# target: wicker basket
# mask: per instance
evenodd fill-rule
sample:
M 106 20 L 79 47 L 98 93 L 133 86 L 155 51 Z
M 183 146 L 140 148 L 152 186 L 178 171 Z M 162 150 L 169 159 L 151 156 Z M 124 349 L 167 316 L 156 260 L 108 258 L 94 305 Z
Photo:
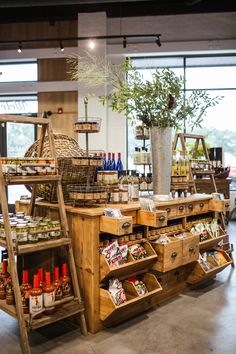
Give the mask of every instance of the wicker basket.
M 62 177 L 62 188 L 65 202 L 69 200 L 69 195 L 67 189 L 67 184 L 79 184 L 94 183 L 96 175 L 96 166 L 83 166 L 71 164 L 74 157 L 79 157 L 84 155 L 83 151 L 75 140 L 66 135 L 60 134 L 54 134 L 54 139 L 57 158 L 58 164 L 58 172 Z M 56 187 L 51 184 L 43 184 L 37 186 L 37 196 L 51 202 L 57 202 Z M 38 139 L 34 144 L 30 146 L 30 147 L 25 154 L 25 157 L 37 157 L 38 146 L 40 141 Z M 46 137 L 43 148 L 43 157 L 51 157 L 48 137 Z M 30 186 L 26 186 L 28 190 L 32 191 Z

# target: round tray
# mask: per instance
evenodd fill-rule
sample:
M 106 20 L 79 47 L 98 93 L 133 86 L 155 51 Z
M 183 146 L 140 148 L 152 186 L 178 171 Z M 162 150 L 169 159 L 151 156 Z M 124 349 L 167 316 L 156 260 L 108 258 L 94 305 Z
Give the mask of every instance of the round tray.
M 76 121 L 73 126 L 74 131 L 78 133 L 96 133 L 100 131 L 101 122 L 101 118 L 88 117 L 87 120 L 85 118 L 81 118 Z

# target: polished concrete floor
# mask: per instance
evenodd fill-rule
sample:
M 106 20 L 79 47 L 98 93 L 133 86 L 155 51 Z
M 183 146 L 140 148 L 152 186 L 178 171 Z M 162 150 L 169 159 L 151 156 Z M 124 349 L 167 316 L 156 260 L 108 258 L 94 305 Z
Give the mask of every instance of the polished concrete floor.
M 236 271 L 229 267 L 218 275 L 215 282 L 207 285 L 198 287 L 193 290 L 189 290 L 165 303 L 156 309 L 139 316 L 120 325 L 94 335 L 82 336 L 77 327 L 64 321 L 54 325 L 30 333 L 30 341 L 33 354 L 53 353 L 58 354 L 152 354 L 231 354 L 236 354 Z M 18 326 L 16 321 L 0 311 L 0 353 L 16 354 L 20 352 Z M 229 226 L 229 232 L 232 242 L 236 243 L 236 222 L 231 222 Z

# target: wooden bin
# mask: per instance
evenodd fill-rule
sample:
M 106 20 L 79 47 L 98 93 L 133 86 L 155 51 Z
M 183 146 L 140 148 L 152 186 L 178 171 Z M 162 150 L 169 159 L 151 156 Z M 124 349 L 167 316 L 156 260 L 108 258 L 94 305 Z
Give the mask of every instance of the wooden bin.
M 214 278 L 215 275 L 220 272 L 225 268 L 232 263 L 232 261 L 228 254 L 224 251 L 222 250 L 218 251 L 221 252 L 227 261 L 224 265 L 218 266 L 210 270 L 206 271 L 203 269 L 199 262 L 196 262 L 195 266 L 194 266 L 193 270 L 187 279 L 187 283 L 191 284 L 195 284 L 211 278 Z
M 137 215 L 137 223 L 141 225 L 149 226 L 154 227 L 162 227 L 167 225 L 167 212 L 162 210 L 154 211 L 154 212 L 142 210 L 138 210 Z
M 217 212 L 226 212 L 230 210 L 230 200 L 228 199 L 221 200 L 215 199 L 211 199 L 209 202 L 209 210 Z
M 149 255 L 149 257 L 138 260 L 134 260 L 134 259 L 130 253 L 128 253 L 128 259 L 127 263 L 124 264 L 119 266 L 113 267 L 111 267 L 104 256 L 104 255 L 100 254 L 100 282 L 104 281 L 107 277 L 112 278 L 110 277 L 120 278 L 126 276 L 127 278 L 127 274 L 131 275 L 142 270 L 145 271 L 146 268 L 146 272 L 151 263 L 155 261 L 157 259 L 157 255 L 149 242 L 142 242 L 142 244 L 145 249 Z M 137 242 L 138 244 L 138 239 Z
M 157 209 L 161 211 L 166 211 L 167 213 L 167 217 L 168 219 L 175 218 L 177 214 L 177 209 L 176 205 L 171 205 L 164 207 L 165 206 L 157 207 Z
M 183 254 L 182 263 L 184 265 L 198 260 L 199 256 L 199 236 L 193 235 L 193 234 L 189 232 L 190 233 L 185 233 L 185 235 L 186 237 L 182 239 L 183 250 Z
M 115 235 L 123 235 L 127 234 L 132 233 L 133 229 L 133 227 L 132 216 L 123 216 L 119 218 L 112 217 L 106 216 L 101 216 L 100 219 L 100 231 L 102 232 L 109 233 Z
M 200 250 L 209 249 L 210 249 L 215 246 L 222 240 L 223 240 L 226 235 L 224 231 L 220 228 L 220 235 L 216 237 L 213 237 L 210 233 L 206 233 L 208 234 L 208 239 L 204 241 L 201 241 L 199 245 L 200 249 Z
M 127 301 L 122 304 L 118 306 L 115 304 L 111 295 L 107 289 L 100 288 L 100 319 L 105 322 L 103 324 L 108 325 L 119 322 L 125 319 L 143 311 L 149 308 L 152 304 L 151 300 L 155 296 L 162 290 L 161 286 L 154 275 L 150 273 L 146 273 L 138 278 L 143 281 L 148 289 L 148 293 L 142 296 L 138 296 L 137 292 L 134 286 L 131 282 L 127 281 L 123 281 L 123 287 L 126 293 Z
M 182 240 L 178 239 L 174 239 L 172 236 L 168 238 L 172 241 L 167 244 L 160 244 L 152 242 L 151 243 L 158 256 L 158 257 L 157 261 L 153 264 L 153 268 L 152 269 L 162 272 L 166 272 L 181 266 L 182 264 L 183 251 Z

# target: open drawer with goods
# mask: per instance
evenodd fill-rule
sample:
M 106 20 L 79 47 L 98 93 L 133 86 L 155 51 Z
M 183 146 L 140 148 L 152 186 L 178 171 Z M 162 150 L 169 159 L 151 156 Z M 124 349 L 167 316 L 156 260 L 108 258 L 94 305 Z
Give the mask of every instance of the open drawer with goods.
M 135 274 L 141 271 L 143 272 L 148 270 L 153 262 L 157 259 L 157 255 L 152 247 L 148 241 L 141 240 L 131 241 L 125 241 L 123 236 L 116 239 L 112 238 L 110 243 L 109 236 L 104 236 L 106 237 L 105 241 L 101 242 L 99 247 L 100 255 L 100 282 L 104 281 L 108 278 L 113 277 L 122 277 L 128 274 Z
M 226 234 L 218 223 L 216 219 L 207 219 L 200 222 L 197 222 L 193 223 L 191 228 L 189 228 L 191 233 L 194 235 L 199 236 L 200 240 L 200 250 L 205 249 L 209 249 L 215 246 L 222 240 L 223 240 Z
M 225 268 L 232 263 L 232 260 L 226 252 L 222 250 L 211 250 L 203 252 L 202 251 L 199 255 L 199 260 L 194 265 L 190 275 L 188 276 L 187 281 L 190 284 L 194 284 L 214 277 L 214 276 Z
M 162 289 L 154 274 L 146 273 L 138 276 L 133 276 L 121 281 L 117 278 L 113 278 L 109 280 L 109 284 L 105 287 L 100 289 L 100 318 L 105 324 L 109 324 L 109 322 L 119 322 L 126 318 L 141 312 L 153 305 L 151 301 Z
M 132 216 L 123 216 L 119 209 L 106 208 L 105 210 L 104 208 L 104 215 L 100 217 L 100 231 L 103 232 L 109 233 L 115 235 L 123 235 L 132 233 L 133 229 L 133 220 Z

